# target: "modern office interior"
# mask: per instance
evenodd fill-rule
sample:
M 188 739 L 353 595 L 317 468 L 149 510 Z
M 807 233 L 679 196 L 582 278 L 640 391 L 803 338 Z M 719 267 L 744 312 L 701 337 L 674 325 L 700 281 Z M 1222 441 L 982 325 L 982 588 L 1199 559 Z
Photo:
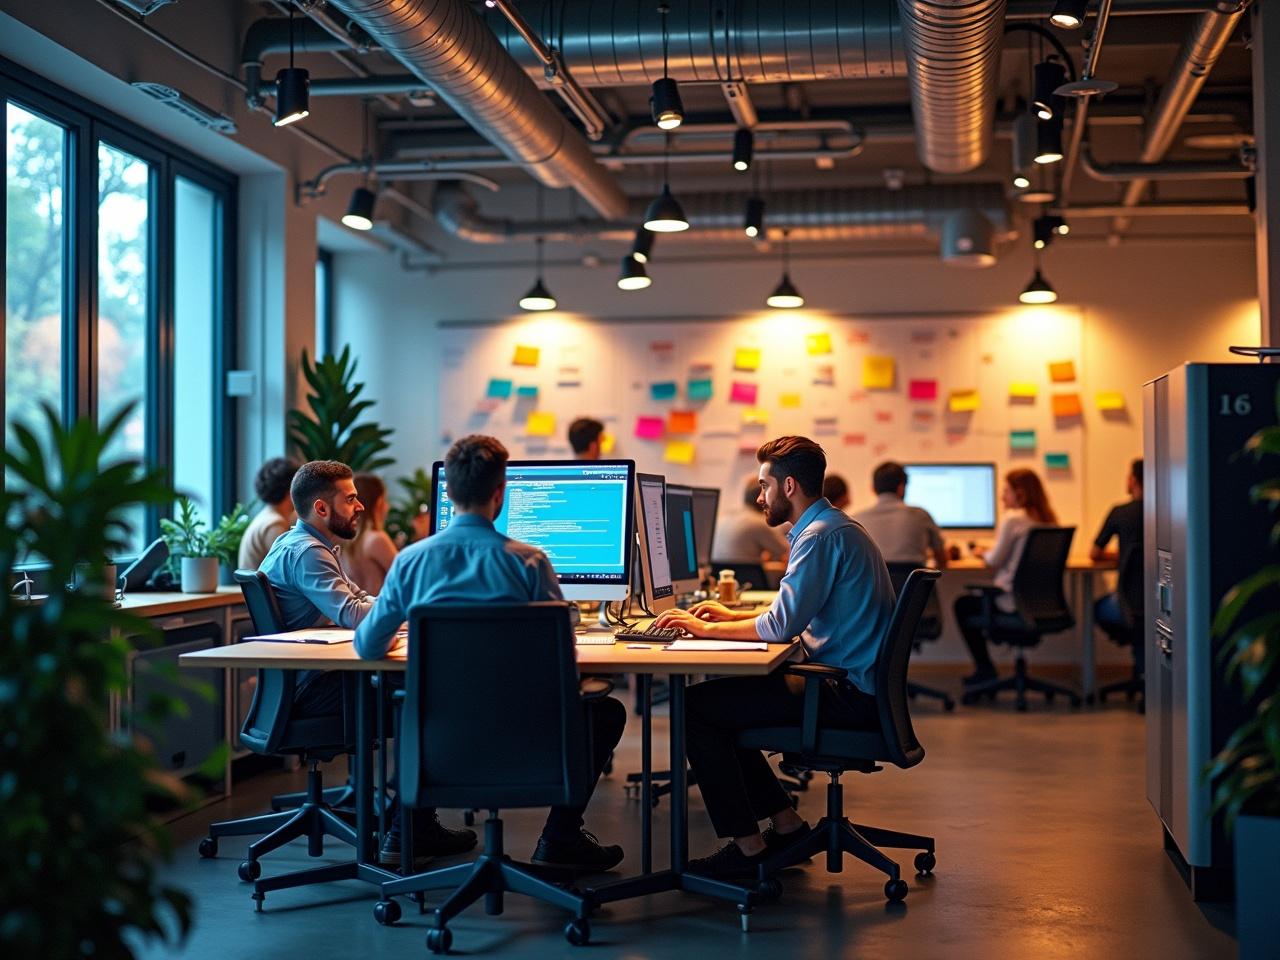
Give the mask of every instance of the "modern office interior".
M 1280 948 L 1280 290 L 1280 8 L 1274 0 L 431 0 L 0 0 L 4 256 L 5 587 L 0 647 L 0 952 L 12 957 L 687 957 L 1278 957 Z

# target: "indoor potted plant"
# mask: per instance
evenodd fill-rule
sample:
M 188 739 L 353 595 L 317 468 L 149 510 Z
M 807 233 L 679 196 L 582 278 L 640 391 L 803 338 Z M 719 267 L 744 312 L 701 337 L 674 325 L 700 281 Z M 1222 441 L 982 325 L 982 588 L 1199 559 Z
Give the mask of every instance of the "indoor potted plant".
M 240 503 L 228 514 L 223 516 L 212 530 L 206 531 L 204 521 L 197 516 L 195 506 L 185 496 L 178 499 L 178 520 L 161 519 L 162 536 L 169 548 L 171 557 L 180 560 L 181 591 L 189 593 L 208 593 L 217 591 L 220 565 L 235 566 L 240 542 L 250 519 Z

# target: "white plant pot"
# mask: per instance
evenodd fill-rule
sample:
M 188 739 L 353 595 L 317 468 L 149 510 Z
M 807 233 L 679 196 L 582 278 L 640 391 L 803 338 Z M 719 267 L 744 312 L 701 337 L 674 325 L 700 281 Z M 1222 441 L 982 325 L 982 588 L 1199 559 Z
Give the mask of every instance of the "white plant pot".
M 216 557 L 182 557 L 180 561 L 181 577 L 181 590 L 185 593 L 212 593 L 217 591 L 220 565 Z

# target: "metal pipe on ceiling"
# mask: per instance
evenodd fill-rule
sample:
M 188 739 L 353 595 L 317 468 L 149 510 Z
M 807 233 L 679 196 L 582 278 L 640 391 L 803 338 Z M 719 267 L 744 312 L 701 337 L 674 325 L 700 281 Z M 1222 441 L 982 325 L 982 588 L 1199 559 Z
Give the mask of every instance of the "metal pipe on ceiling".
M 1175 203 L 1171 202 L 1148 204 L 1134 207 L 1123 204 L 1118 204 L 1052 208 L 1050 212 L 1069 218 L 1110 218 L 1122 215 L 1126 217 L 1172 217 L 1253 215 L 1246 204 L 1236 204 L 1212 202 L 1197 202 Z
M 1116 0 L 1111 16 L 1157 16 L 1198 14 L 1215 8 L 1214 0 Z M 1055 6 L 1055 0 L 1009 0 L 1006 21 L 1042 21 L 1048 19 Z M 1096 16 L 1096 10 L 1088 9 L 1085 16 Z
M 1194 181 L 1247 179 L 1255 174 L 1253 169 L 1238 162 L 1226 163 L 1200 162 L 1122 163 L 1099 164 L 1086 148 L 1080 155 L 1081 168 L 1092 178 L 1102 182 L 1122 183 L 1136 180 L 1153 181 Z

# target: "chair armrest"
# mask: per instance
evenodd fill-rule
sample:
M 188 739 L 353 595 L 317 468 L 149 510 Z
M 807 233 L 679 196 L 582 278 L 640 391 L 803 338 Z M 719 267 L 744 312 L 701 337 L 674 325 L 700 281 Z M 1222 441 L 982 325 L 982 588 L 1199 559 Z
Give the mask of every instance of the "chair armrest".
M 587 677 L 580 680 L 580 695 L 583 700 L 594 700 L 603 698 L 612 692 L 614 688 L 614 682 L 601 678 Z
M 821 685 L 824 680 L 833 679 L 844 679 L 848 676 L 845 670 L 817 663 L 786 664 L 783 668 L 784 674 L 803 677 L 805 682 L 802 724 L 802 750 L 806 753 L 816 753 L 818 733 L 818 721 Z

